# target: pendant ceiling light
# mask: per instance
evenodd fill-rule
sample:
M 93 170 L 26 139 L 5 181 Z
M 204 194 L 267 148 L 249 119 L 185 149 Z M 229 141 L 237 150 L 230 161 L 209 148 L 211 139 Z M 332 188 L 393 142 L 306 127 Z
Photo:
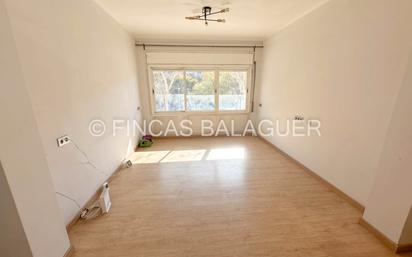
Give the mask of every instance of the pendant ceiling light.
M 229 8 L 226 8 L 216 12 L 212 12 L 212 8 L 208 6 L 206 6 L 202 8 L 202 14 L 193 16 L 186 17 L 186 19 L 191 20 L 197 20 L 204 21 L 206 26 L 207 26 L 209 21 L 220 22 L 224 23 L 225 21 L 225 19 L 212 19 L 208 18 L 209 16 L 221 13 L 229 12 Z

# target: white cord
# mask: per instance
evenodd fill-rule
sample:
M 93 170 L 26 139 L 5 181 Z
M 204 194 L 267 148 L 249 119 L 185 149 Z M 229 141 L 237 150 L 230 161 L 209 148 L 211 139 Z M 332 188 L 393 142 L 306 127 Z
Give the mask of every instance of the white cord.
M 83 162 L 82 164 L 88 165 L 92 167 L 93 169 L 99 173 L 100 173 L 106 176 L 110 176 L 98 168 L 97 167 L 96 165 L 91 162 L 88 156 L 85 151 L 82 150 L 76 143 L 72 138 L 71 140 L 72 142 L 75 147 L 84 157 L 87 161 L 88 162 Z
M 92 206 L 88 208 L 82 209 L 79 203 L 74 199 L 64 194 L 59 192 L 54 192 L 57 194 L 73 202 L 78 208 L 80 212 L 80 218 L 87 220 L 94 218 L 100 215 L 102 212 L 101 213 L 101 208 L 98 203 L 98 200 L 94 202 Z
M 97 217 L 101 212 L 101 207 L 97 204 L 95 204 L 99 201 L 95 201 L 92 206 L 88 208 L 82 209 L 80 205 L 75 199 L 60 192 L 55 191 L 55 193 L 73 202 L 78 208 L 81 213 L 80 217 L 87 220 L 93 218 Z M 82 164 L 88 165 L 92 167 L 95 171 L 104 175 L 107 177 L 109 175 L 99 169 L 96 165 L 91 162 L 88 156 L 85 151 L 82 150 L 76 143 L 72 138 L 71 141 L 75 147 L 84 157 L 87 161 L 88 162 L 82 162 Z
M 73 202 L 77 206 L 80 211 L 82 210 L 80 204 L 74 199 L 62 193 L 56 191 L 55 193 Z

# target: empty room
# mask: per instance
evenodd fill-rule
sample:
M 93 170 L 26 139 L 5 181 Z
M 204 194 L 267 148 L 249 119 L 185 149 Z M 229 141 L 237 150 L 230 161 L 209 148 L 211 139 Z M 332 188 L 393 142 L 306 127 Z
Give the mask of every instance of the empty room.
M 412 0 L 34 0 L 0 0 L 0 86 L 0 257 L 379 257 L 412 256 L 412 70 Z

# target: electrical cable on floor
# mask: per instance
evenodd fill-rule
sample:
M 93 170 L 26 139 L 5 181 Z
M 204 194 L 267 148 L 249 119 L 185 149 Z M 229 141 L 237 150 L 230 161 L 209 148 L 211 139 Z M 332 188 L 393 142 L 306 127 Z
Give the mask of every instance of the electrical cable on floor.
M 96 217 L 102 214 L 102 210 L 100 206 L 99 205 L 95 203 L 92 207 L 88 208 L 85 209 L 85 213 L 82 215 L 81 216 L 82 219 L 88 220 Z
M 69 200 L 75 204 L 79 210 L 80 212 L 80 218 L 83 219 L 88 220 L 94 218 L 98 216 L 102 213 L 101 210 L 101 208 L 98 202 L 98 200 L 95 201 L 92 206 L 84 209 L 82 209 L 80 205 L 76 200 L 71 197 L 64 194 L 56 191 L 55 193 Z
M 102 212 L 101 213 L 101 208 L 97 199 L 90 207 L 83 209 L 80 205 L 75 199 L 60 192 L 55 193 L 73 202 L 78 208 L 80 212 L 80 218 L 87 220 L 99 216 Z M 104 175 L 108 178 L 109 175 L 99 169 L 96 165 L 91 162 L 88 156 L 85 151 L 82 150 L 76 143 L 72 138 L 71 141 L 74 146 L 80 152 L 87 161 L 88 162 L 82 162 L 82 164 L 88 165 L 92 167 L 95 171 Z

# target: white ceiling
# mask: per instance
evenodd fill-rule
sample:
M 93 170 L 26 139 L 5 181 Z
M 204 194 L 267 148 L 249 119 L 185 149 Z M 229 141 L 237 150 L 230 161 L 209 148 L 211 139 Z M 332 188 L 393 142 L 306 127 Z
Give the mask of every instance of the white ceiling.
M 326 2 L 328 0 L 95 0 L 128 31 L 138 39 L 168 39 L 215 40 L 240 40 L 249 41 L 266 39 L 278 31 L 306 14 Z M 215 16 L 226 19 L 226 23 L 210 23 L 207 27 L 200 21 L 193 21 L 185 20 L 185 16 L 188 16 L 201 13 L 202 6 L 211 6 L 212 10 L 216 11 L 222 8 L 230 8 L 230 12 Z

